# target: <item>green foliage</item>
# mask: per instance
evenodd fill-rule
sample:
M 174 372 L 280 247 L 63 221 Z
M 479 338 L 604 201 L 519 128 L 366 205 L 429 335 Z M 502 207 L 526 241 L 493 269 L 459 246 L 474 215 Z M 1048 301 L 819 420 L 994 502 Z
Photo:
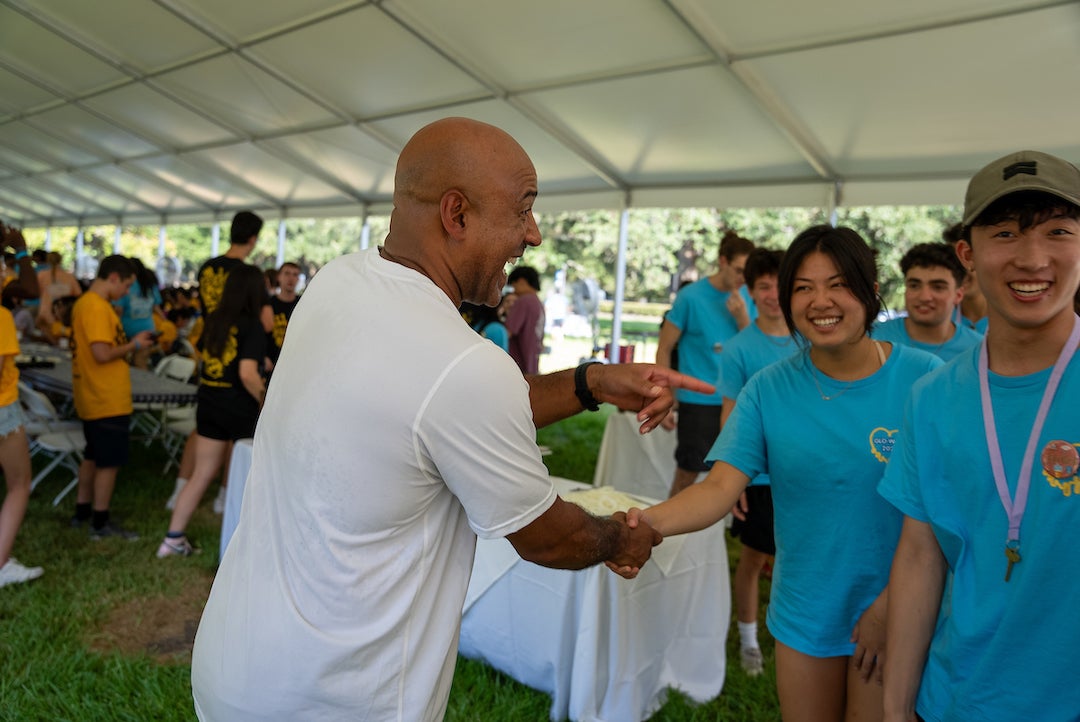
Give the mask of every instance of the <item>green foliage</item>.
M 190 636 L 167 637 L 176 647 L 121 652 L 114 637 L 129 638 L 140 628 L 162 623 L 152 613 L 159 601 L 185 597 L 199 607 L 216 566 L 221 518 L 210 511 L 213 487 L 193 517 L 188 531 L 203 553 L 186 559 L 155 559 L 154 552 L 170 516 L 161 506 L 173 488 L 173 478 L 161 476 L 162 455 L 158 447 L 135 444 L 131 448 L 131 462 L 120 471 L 112 509 L 125 526 L 143 535 L 136 543 L 115 539 L 91 543 L 84 530 L 67 526 L 74 499 L 69 495 L 57 509 L 50 498 L 71 479 L 66 472 L 53 472 L 32 495 L 27 516 L 16 542 L 15 554 L 26 563 L 45 566 L 45 575 L 38 581 L 0 589 L 0 720 L 116 720 L 125 722 L 194 720 L 188 658 Z M 749 679 L 738 666 L 738 634 L 732 626 L 726 647 L 728 671 L 721 696 L 700 705 L 673 691 L 652 719 L 658 722 L 697 722 L 714 721 L 763 722 L 778 719 L 773 666 L 773 643 L 764 627 L 760 633 L 767 674 Z M 459 659 L 448 706 L 447 721 L 463 721 L 547 720 L 551 697 L 529 688 L 479 662 Z M 538 441 L 555 451 L 546 460 L 553 474 L 590 482 L 609 406 L 597 414 L 581 414 L 538 431 Z M 729 562 L 734 570 L 738 545 L 729 543 Z M 762 583 L 762 603 L 768 599 L 768 583 Z M 188 617 L 188 635 L 194 632 L 194 617 Z
M 765 247 L 783 249 L 805 228 L 828 221 L 824 208 L 710 209 L 636 209 L 628 213 L 625 297 L 628 301 L 671 303 L 681 255 L 701 278 L 715 271 L 720 240 L 729 228 Z M 527 251 L 523 262 L 537 268 L 545 282 L 544 293 L 557 271 L 564 270 L 569 281 L 594 277 L 610 298 L 614 296 L 620 213 L 608 210 L 537 214 L 543 244 Z M 940 240 L 942 231 L 959 217 L 959 209 L 951 206 L 839 208 L 836 222 L 856 229 L 878 253 L 881 293 L 890 308 L 902 308 L 902 281 L 899 271 L 899 259 L 913 244 Z M 360 248 L 362 219 L 287 219 L 285 259 L 298 263 L 309 277 L 330 260 Z M 191 282 L 199 265 L 211 255 L 211 227 L 199 225 L 169 225 L 164 253 L 182 260 L 184 281 Z M 154 226 L 124 226 L 119 252 L 136 256 L 153 269 L 158 253 L 158 228 Z M 269 218 L 250 262 L 262 268 L 274 267 L 277 259 L 277 222 Z M 115 229 L 110 226 L 85 228 L 86 252 L 100 257 L 111 253 Z M 55 228 L 52 234 L 52 245 L 72 261 L 76 228 Z M 389 217 L 373 216 L 369 220 L 371 246 L 382 242 L 389 228 Z M 25 233 L 32 249 L 44 245 L 44 230 L 32 228 Z M 228 222 L 222 224 L 219 254 L 228 247 Z M 648 315 L 651 309 L 626 309 L 626 313 Z

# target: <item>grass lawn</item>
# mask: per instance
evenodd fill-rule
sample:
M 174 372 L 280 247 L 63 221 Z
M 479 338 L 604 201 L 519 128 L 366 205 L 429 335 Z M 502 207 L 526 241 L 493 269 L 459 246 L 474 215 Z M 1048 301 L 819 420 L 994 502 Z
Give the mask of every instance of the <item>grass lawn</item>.
M 57 471 L 35 491 L 14 552 L 24 563 L 45 566 L 45 576 L 31 583 L 0 589 L 0 721 L 193 721 L 190 691 L 190 644 L 216 567 L 220 517 L 210 512 L 214 486 L 188 529 L 202 553 L 187 559 L 156 560 L 154 553 L 169 519 L 163 503 L 172 490 L 174 478 L 161 476 L 161 451 L 132 444 L 132 461 L 120 472 L 112 510 L 124 525 L 142 534 L 136 543 L 115 539 L 89 542 L 85 529 L 71 529 L 68 524 L 75 500 L 72 493 L 54 508 L 51 499 L 71 477 Z M 751 680 L 739 668 L 737 634 L 733 628 L 727 644 L 728 674 L 723 694 L 717 699 L 697 706 L 675 692 L 653 720 L 779 720 L 775 694 L 772 640 L 763 628 L 761 634 L 767 674 Z M 497 722 L 547 719 L 550 697 L 525 687 L 480 663 L 459 659 L 446 719 Z M 540 431 L 539 442 L 555 450 L 547 459 L 553 474 L 591 482 L 607 409 L 601 413 L 580 415 Z

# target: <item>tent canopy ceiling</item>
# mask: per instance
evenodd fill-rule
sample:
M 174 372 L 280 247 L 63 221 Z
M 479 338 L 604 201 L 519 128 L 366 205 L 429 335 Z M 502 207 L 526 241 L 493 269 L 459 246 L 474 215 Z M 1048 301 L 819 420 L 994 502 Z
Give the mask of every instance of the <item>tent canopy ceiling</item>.
M 961 202 L 966 179 L 984 162 L 1025 146 L 1080 161 L 1080 3 L 1060 0 L 761 0 L 751 4 L 716 0 L 453 0 L 293 0 L 281 4 L 249 0 L 0 0 L 0 218 L 22 225 L 210 221 L 246 207 L 292 217 L 385 213 L 390 209 L 394 164 L 402 145 L 420 126 L 446 115 L 466 115 L 504 127 L 533 157 L 540 179 L 539 210 L 634 206 L 821 206 Z

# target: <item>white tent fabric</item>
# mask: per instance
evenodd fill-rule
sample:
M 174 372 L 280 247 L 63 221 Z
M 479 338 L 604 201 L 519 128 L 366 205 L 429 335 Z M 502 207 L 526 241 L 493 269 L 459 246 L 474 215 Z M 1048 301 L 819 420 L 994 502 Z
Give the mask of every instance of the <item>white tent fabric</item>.
M 389 210 L 395 158 L 406 139 L 426 122 L 448 115 L 466 115 L 502 126 L 518 139 L 537 163 L 543 210 L 612 207 L 854 205 L 961 202 L 965 180 L 980 164 L 1025 146 L 1080 161 L 1080 5 L 1074 0 L 758 0 L 754 3 L 725 0 L 293 0 L 276 3 L 246 0 L 0 0 L 0 218 L 27 226 L 132 222 L 208 222 L 246 207 L 296 217 L 384 213 Z

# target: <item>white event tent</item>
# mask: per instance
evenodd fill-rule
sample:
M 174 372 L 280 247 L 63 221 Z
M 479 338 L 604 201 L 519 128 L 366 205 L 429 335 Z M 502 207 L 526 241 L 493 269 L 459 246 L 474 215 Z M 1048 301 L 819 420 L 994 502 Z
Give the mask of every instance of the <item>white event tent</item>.
M 25 226 L 221 221 L 242 207 L 281 217 L 360 216 L 389 212 L 395 157 L 408 137 L 425 123 L 447 115 L 467 115 L 503 127 L 519 140 L 535 161 L 540 179 L 538 210 L 686 206 L 745 207 L 960 203 L 966 178 L 982 163 L 1026 146 L 1080 161 L 1080 4 L 1075 0 L 608 0 L 227 0 L 0 0 L 0 219 Z

